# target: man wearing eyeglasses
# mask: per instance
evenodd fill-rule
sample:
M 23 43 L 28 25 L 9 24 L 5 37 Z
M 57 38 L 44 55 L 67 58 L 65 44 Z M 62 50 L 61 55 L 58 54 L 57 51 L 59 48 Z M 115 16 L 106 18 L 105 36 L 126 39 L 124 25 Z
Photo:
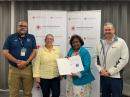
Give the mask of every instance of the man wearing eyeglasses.
M 112 94 L 112 97 L 122 97 L 123 83 L 123 78 L 122 74 L 123 69 L 126 65 L 128 63 L 129 57 L 129 53 L 128 48 L 124 40 L 120 38 L 115 35 L 116 31 L 115 28 L 112 23 L 105 23 L 104 26 L 104 39 L 101 39 L 99 43 L 96 48 L 96 58 L 97 56 L 96 66 L 100 74 L 100 81 L 102 92 L 102 97 L 111 97 Z
M 18 22 L 17 27 L 17 32 L 9 36 L 8 37 L 4 44 L 3 49 L 3 53 L 6 59 L 8 60 L 9 64 L 9 68 L 8 83 L 10 92 L 10 96 L 8 97 L 19 97 L 19 91 L 21 84 L 23 88 L 24 97 L 32 97 L 31 91 L 32 89 L 32 84 L 33 80 L 32 73 L 32 61 L 36 54 L 36 42 L 34 36 L 28 33 L 28 25 L 27 21 L 23 20 L 22 20 Z

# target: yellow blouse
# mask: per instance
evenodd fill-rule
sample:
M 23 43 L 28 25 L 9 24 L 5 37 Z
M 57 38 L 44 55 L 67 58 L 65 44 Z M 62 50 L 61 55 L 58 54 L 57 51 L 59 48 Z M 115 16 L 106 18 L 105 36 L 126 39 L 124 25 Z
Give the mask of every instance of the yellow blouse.
M 49 50 L 45 47 L 38 49 L 36 58 L 34 62 L 33 69 L 33 77 L 38 77 L 47 79 L 51 79 L 59 76 L 58 68 L 56 60 L 57 58 L 61 58 L 62 56 L 60 49 L 58 47 L 54 47 L 50 50 Z

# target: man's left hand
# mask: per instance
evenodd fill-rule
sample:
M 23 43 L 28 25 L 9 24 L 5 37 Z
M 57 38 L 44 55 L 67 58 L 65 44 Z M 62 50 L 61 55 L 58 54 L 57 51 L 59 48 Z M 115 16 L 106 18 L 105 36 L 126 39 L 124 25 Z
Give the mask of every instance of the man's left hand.
M 22 60 L 18 63 L 21 65 L 21 69 L 24 69 L 28 63 L 27 61 Z

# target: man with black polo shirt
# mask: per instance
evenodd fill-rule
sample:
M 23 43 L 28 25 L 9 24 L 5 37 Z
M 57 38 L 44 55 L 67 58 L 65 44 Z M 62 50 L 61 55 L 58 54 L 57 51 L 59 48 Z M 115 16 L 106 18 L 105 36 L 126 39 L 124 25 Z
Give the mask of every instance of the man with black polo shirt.
M 17 28 L 17 32 L 9 36 L 5 42 L 3 48 L 3 53 L 5 57 L 8 61 L 10 65 L 9 66 L 8 84 L 9 85 L 10 95 L 9 97 L 19 97 L 19 90 L 22 83 L 23 90 L 24 96 L 25 97 L 32 97 L 31 91 L 32 89 L 32 84 L 33 80 L 32 73 L 32 68 L 31 61 L 32 61 L 36 54 L 36 43 L 34 35 L 28 34 L 28 25 L 27 21 L 23 20 L 22 20 L 18 22 Z

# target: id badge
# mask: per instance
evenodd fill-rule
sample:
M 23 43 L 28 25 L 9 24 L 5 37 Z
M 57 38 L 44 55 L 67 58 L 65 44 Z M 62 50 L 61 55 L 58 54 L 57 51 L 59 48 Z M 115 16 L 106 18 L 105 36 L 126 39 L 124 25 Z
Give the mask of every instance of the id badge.
M 21 51 L 21 56 L 25 56 L 26 50 L 26 48 L 22 48 Z

